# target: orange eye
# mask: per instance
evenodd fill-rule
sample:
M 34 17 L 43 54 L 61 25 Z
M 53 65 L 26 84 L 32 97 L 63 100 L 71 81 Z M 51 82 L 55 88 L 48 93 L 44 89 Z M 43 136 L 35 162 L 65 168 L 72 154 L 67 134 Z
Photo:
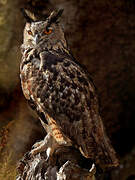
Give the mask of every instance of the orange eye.
M 45 29 L 44 33 L 47 35 L 52 33 L 52 29 Z
M 30 30 L 27 31 L 29 35 L 32 35 L 32 31 Z

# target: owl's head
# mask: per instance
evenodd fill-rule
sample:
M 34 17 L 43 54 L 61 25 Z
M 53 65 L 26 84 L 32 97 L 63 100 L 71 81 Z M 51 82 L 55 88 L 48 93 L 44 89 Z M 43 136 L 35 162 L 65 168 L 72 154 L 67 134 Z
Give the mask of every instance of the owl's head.
M 24 35 L 23 46 L 25 46 L 25 48 L 37 48 L 39 47 L 45 49 L 49 49 L 66 48 L 67 46 L 63 30 L 61 26 L 58 21 L 63 11 L 64 10 L 54 11 L 52 12 L 49 17 L 44 20 L 40 21 L 36 20 L 35 16 L 30 12 L 27 10 L 23 10 L 23 13 L 27 21 L 25 27 L 24 31 Z

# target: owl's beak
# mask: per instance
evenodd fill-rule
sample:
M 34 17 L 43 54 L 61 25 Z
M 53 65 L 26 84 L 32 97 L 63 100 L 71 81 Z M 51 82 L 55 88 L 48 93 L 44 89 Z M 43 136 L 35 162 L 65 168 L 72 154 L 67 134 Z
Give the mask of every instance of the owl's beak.
M 39 44 L 38 43 L 40 39 L 39 35 L 37 34 L 36 34 L 33 39 L 35 44 Z

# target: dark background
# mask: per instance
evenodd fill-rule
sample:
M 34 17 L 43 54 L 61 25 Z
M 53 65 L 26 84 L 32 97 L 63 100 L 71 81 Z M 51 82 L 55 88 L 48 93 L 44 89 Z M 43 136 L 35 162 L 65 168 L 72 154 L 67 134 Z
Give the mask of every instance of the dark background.
M 25 7 L 36 13 L 47 15 L 55 8 L 64 8 L 64 12 L 61 19 L 69 46 L 74 56 L 78 61 L 86 66 L 92 77 L 98 90 L 100 101 L 101 113 L 107 132 L 120 159 L 120 168 L 104 175 L 101 179 L 112 180 L 135 180 L 135 1 L 133 0 L 76 0 L 32 0 L 0 0 L 0 156 L 1 163 L 4 158 L 3 154 L 12 153 L 11 161 L 15 165 L 19 158 L 28 150 L 29 150 L 34 142 L 41 139 L 45 136 L 45 133 L 34 113 L 29 108 L 22 94 L 19 76 L 19 64 L 21 57 L 20 50 L 20 46 L 22 42 L 22 35 L 25 22 L 20 12 L 20 7 Z

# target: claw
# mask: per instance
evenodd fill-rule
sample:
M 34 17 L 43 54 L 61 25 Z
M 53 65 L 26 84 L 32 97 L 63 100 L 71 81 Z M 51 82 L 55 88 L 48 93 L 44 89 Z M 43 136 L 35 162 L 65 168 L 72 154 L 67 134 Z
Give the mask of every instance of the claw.
M 94 163 L 93 162 L 91 169 L 89 171 L 91 175 L 91 177 L 95 175 L 96 171 L 96 168 Z
M 48 147 L 46 151 L 47 158 L 49 159 L 49 158 L 51 154 L 52 148 L 50 147 Z
M 37 154 L 43 151 L 42 148 L 43 147 L 39 148 L 41 147 L 38 147 L 33 149 L 29 152 L 29 156 L 32 157 Z
M 30 158 L 34 155 L 31 153 L 31 150 L 28 154 L 28 155 Z
M 48 156 L 45 160 L 45 161 L 48 165 L 49 159 L 49 158 Z
M 45 160 L 48 165 L 50 162 L 51 162 L 53 154 L 53 149 L 50 147 L 48 147 L 46 151 L 46 156 L 47 156 Z
M 43 140 L 39 141 L 37 141 L 32 147 L 32 149 L 34 149 L 40 146 L 43 142 Z

